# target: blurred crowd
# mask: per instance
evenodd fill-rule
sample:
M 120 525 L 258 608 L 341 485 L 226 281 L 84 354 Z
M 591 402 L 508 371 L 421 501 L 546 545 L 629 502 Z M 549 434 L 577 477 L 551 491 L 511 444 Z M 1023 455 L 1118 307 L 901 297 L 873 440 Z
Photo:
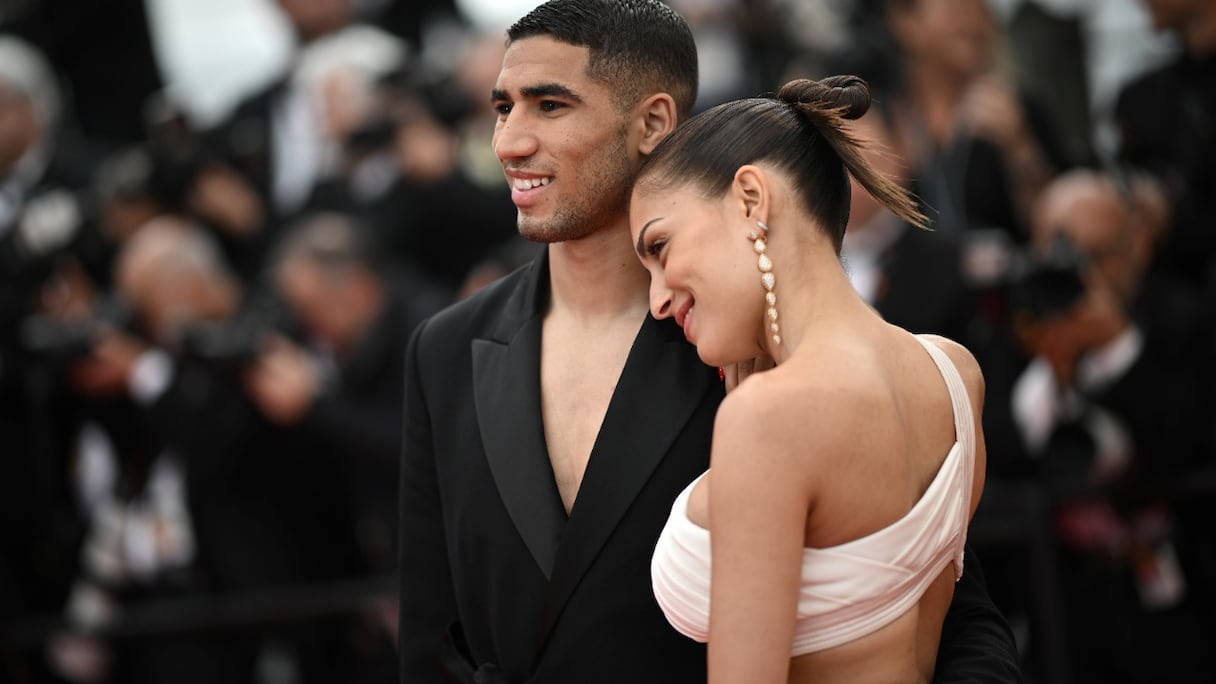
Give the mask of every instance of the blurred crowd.
M 167 83 L 153 43 L 148 1 L 13 0 L 0 4 L 0 651 L 0 680 L 19 682 L 393 682 L 395 610 L 386 596 L 306 620 L 274 613 L 206 627 L 123 630 L 124 609 L 174 600 L 308 591 L 353 578 L 390 576 L 394 568 L 403 349 L 420 320 L 528 261 L 540 248 L 517 237 L 513 207 L 489 143 L 495 117 L 487 102 L 503 50 L 503 26 L 467 0 L 263 0 L 291 29 L 292 56 L 281 73 L 212 120 L 201 120 Z M 703 75 L 698 107 L 775 90 L 786 78 L 854 72 L 870 81 L 876 103 L 854 132 L 877 143 L 875 162 L 920 196 L 935 230 L 910 229 L 856 188 L 843 257 L 857 290 L 893 323 L 965 342 L 984 366 L 989 484 L 971 535 L 994 595 L 1016 631 L 1029 682 L 1213 682 L 1216 672 L 1204 649 L 1216 636 L 1216 321 L 1216 0 L 670 0 L 694 28 Z M 3 633 L 42 624 L 41 638 L 5 644 Z

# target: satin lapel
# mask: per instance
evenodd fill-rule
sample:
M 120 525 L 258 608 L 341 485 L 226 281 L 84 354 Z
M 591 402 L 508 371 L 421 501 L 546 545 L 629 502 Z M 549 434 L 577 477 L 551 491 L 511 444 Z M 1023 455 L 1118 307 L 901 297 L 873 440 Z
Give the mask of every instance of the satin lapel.
M 547 261 L 542 257 L 533 264 L 533 270 L 504 309 L 502 321 L 493 339 L 474 339 L 472 349 L 475 401 L 479 429 L 487 460 L 501 498 L 515 526 L 541 571 L 549 578 L 553 570 L 559 539 L 566 522 L 566 516 L 554 479 L 545 443 L 541 414 L 539 361 L 542 317 L 537 296 L 542 280 L 547 281 Z
M 540 636 L 542 643 L 568 598 L 697 407 L 709 387 L 712 375 L 697 358 L 673 321 L 657 321 L 648 315 L 638 334 L 612 398 L 592 452 L 584 477 L 563 536 L 547 597 Z

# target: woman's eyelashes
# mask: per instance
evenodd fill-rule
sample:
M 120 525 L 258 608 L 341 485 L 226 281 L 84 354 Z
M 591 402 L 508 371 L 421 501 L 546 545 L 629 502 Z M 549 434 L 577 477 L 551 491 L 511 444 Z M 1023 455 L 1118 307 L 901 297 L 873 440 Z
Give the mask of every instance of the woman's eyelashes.
M 648 243 L 645 250 L 647 255 L 651 257 L 658 257 L 667 243 L 666 238 L 660 236 L 655 238 Z

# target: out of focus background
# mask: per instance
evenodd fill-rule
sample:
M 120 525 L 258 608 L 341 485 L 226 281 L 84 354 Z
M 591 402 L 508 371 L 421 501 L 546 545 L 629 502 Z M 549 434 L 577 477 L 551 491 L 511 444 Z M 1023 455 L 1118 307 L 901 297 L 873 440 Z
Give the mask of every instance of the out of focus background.
M 403 345 L 417 322 L 529 260 L 539 248 L 515 236 L 515 213 L 489 142 L 494 120 L 487 98 L 499 68 L 506 26 L 538 3 L 497 0 L 5 0 L 0 3 L 0 681 L 26 683 L 395 682 L 395 522 Z M 988 487 L 970 536 L 995 600 L 1010 620 L 1029 682 L 1216 682 L 1216 533 L 1216 343 L 1216 0 L 671 0 L 695 30 L 701 64 L 700 110 L 729 98 L 772 93 L 788 78 L 854 72 L 870 81 L 876 103 L 856 132 L 882 145 L 874 160 L 920 196 L 936 230 L 913 231 L 856 191 L 843 259 L 859 292 L 896 325 L 950 336 L 971 348 L 985 369 Z

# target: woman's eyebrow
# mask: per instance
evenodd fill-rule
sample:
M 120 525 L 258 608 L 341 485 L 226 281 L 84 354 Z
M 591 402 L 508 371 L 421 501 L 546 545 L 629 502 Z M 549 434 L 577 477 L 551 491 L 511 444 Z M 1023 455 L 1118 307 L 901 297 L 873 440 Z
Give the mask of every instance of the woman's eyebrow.
M 639 257 L 644 259 L 646 255 L 644 245 L 646 232 L 651 225 L 657 221 L 661 220 L 663 217 L 659 216 L 645 223 L 640 231 L 636 246 L 636 250 Z

